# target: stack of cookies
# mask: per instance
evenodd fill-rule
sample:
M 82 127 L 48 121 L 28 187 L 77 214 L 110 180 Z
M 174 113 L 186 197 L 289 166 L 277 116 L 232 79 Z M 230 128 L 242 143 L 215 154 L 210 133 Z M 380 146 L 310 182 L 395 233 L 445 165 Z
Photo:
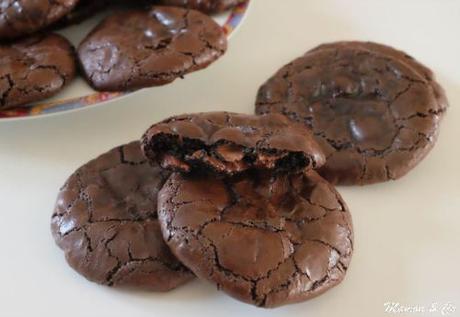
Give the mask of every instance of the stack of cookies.
M 154 125 L 146 132 L 141 141 L 118 147 L 83 166 L 72 175 L 61 190 L 52 219 L 52 229 L 56 242 L 65 252 L 70 265 L 90 280 L 111 286 L 132 286 L 164 291 L 171 289 L 191 279 L 194 275 L 209 281 L 230 295 L 245 302 L 264 307 L 272 307 L 307 299 L 323 292 L 341 281 L 348 267 L 353 247 L 352 223 L 348 209 L 337 191 L 314 171 L 325 163 L 324 155 L 308 129 L 277 113 L 259 116 L 221 112 L 177 116 Z
M 61 189 L 52 218 L 52 232 L 59 247 L 64 250 L 68 263 L 88 279 L 107 286 L 138 287 L 158 291 L 170 290 L 196 277 L 207 281 L 234 298 L 261 307 L 274 307 L 306 300 L 324 292 L 342 281 L 349 266 L 353 250 L 352 220 L 346 204 L 333 184 L 362 185 L 397 179 L 415 167 L 433 147 L 438 135 L 440 122 L 447 108 L 446 97 L 431 71 L 403 52 L 375 43 L 339 42 L 319 46 L 282 68 L 259 89 L 256 106 L 257 115 L 216 112 L 179 115 L 150 126 L 140 140 L 116 148 L 85 164 L 72 175 Z
M 64 1 L 36 0 L 0 0 L 0 109 L 4 109 L 27 105 L 55 95 L 71 82 L 80 69 L 81 74 L 96 91 L 123 91 L 167 84 L 191 72 L 205 68 L 225 53 L 227 46 L 226 37 L 223 30 L 208 14 L 221 12 L 239 4 L 242 0 L 171 0 L 127 1 L 117 0 L 120 11 L 115 8 L 117 4 L 106 0 L 68 0 Z M 116 10 L 102 21 L 79 45 L 76 52 L 70 41 L 52 31 L 81 21 L 100 10 Z M 154 4 L 171 5 L 150 7 Z

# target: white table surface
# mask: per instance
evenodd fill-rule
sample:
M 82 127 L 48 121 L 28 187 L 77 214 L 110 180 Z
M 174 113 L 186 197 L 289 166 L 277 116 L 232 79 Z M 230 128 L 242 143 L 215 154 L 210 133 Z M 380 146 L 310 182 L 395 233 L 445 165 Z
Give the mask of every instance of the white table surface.
M 449 316 L 460 316 L 460 148 L 459 144 L 460 130 L 460 0 L 254 0 L 253 6 L 246 21 L 231 40 L 228 54 L 207 70 L 193 74 L 168 86 L 146 90 L 122 100 L 81 111 L 39 119 L 0 123 L 0 316 L 199 316 L 217 313 L 218 317 L 231 316 L 354 316 L 442 316 L 441 311 L 436 312 L 392 314 L 385 311 L 384 302 L 396 302 L 409 307 L 451 304 L 458 309 Z M 49 222 L 57 191 L 70 173 L 81 164 L 116 145 L 138 138 L 150 124 L 173 114 L 212 110 L 227 110 L 250 113 L 258 86 L 278 68 L 319 43 L 344 39 L 371 40 L 390 44 L 407 51 L 432 68 L 447 91 L 451 106 L 443 123 L 439 142 L 429 156 L 411 173 L 399 181 L 364 187 L 343 187 L 339 188 L 350 207 L 354 221 L 356 249 L 348 275 L 341 285 L 314 300 L 273 310 L 264 310 L 240 303 L 217 291 L 208 283 L 196 281 L 167 294 L 119 291 L 87 282 L 66 265 L 63 254 L 54 244 L 49 229 Z

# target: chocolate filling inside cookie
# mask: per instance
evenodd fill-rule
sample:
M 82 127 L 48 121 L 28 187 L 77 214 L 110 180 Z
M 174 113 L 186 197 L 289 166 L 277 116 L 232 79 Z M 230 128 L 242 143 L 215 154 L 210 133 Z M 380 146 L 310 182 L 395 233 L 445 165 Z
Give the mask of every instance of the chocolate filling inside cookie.
M 223 175 L 233 175 L 252 169 L 272 170 L 274 172 L 290 172 L 294 173 L 306 169 L 316 169 L 324 163 L 324 157 L 318 146 L 306 128 L 301 125 L 290 122 L 286 117 L 278 114 L 263 116 L 258 116 L 221 112 L 210 112 L 178 116 L 166 120 L 152 126 L 143 137 L 143 149 L 149 159 L 160 164 L 164 168 L 176 171 L 187 172 L 206 171 Z
M 289 171 L 294 172 L 302 170 L 306 168 L 314 168 L 315 163 L 304 153 L 300 152 L 287 152 L 275 149 L 269 149 L 257 150 L 254 148 L 246 147 L 227 141 L 221 141 L 215 144 L 207 145 L 203 142 L 187 138 L 180 140 L 178 136 L 163 134 L 159 134 L 149 145 L 149 151 L 162 153 L 161 162 L 162 167 L 168 169 L 177 169 L 187 172 L 196 169 L 202 171 L 211 168 L 212 172 L 220 173 L 224 171 L 231 174 L 239 173 L 250 168 L 258 168 L 273 169 L 279 172 Z

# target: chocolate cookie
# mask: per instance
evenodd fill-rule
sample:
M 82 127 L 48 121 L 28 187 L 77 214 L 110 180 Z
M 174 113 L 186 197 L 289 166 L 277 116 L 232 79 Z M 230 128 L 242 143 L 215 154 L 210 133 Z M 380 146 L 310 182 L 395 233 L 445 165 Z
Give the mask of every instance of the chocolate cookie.
M 208 171 L 225 175 L 233 175 L 253 168 L 274 170 L 278 172 L 288 171 L 295 172 L 306 169 L 314 169 L 320 167 L 324 162 L 324 156 L 319 147 L 307 129 L 303 125 L 293 123 L 283 115 L 275 114 L 260 116 L 223 112 L 209 112 L 207 113 L 187 114 L 170 118 L 151 127 L 144 135 L 142 141 L 142 148 L 147 157 L 164 168 L 184 172 Z
M 62 18 L 72 10 L 79 0 L 0 0 L 0 39 L 10 39 L 29 34 L 41 30 Z
M 150 11 L 134 10 L 117 13 L 109 17 L 96 27 L 80 45 L 78 50 L 79 58 L 85 74 L 92 86 L 98 90 L 124 90 L 166 84 L 186 74 L 206 67 L 220 57 L 226 50 L 227 44 L 225 35 L 220 26 L 209 17 L 197 11 L 171 7 L 154 7 Z
M 195 178 L 173 174 L 158 195 L 158 211 L 163 237 L 175 255 L 199 277 L 210 281 L 230 295 L 245 302 L 263 307 L 273 307 L 306 300 L 324 292 L 342 281 L 349 265 L 353 247 L 353 238 L 351 217 L 343 200 L 333 187 L 312 170 L 303 174 L 271 176 L 267 174 L 255 174 L 231 179 Z
M 174 288 L 191 279 L 193 275 L 173 257 L 162 238 L 157 216 L 157 193 L 168 175 L 157 166 L 149 166 L 141 151 L 139 142 L 134 142 L 114 149 L 89 162 L 77 170 L 66 182 L 59 194 L 52 220 L 52 232 L 56 242 L 65 253 L 70 266 L 91 281 L 110 286 L 128 286 L 145 288 L 156 291 L 166 291 Z
M 340 184 L 368 184 L 400 178 L 418 164 L 432 148 L 438 136 L 440 122 L 447 107 L 447 101 L 442 89 L 436 82 L 432 72 L 405 53 L 380 44 L 360 42 L 339 42 L 319 46 L 285 66 L 280 70 L 260 88 L 257 99 L 256 113 L 261 114 L 272 112 L 283 113 L 295 121 L 301 122 L 311 129 L 326 155 L 328 161 L 319 172 L 329 181 Z
M 52 96 L 58 92 L 74 78 L 76 68 L 74 50 L 70 43 L 64 38 L 56 34 L 50 34 L 48 35 L 40 35 L 22 40 L 13 44 L 4 45 L 0 45 L 0 109 L 22 105 L 33 102 Z
M 197 10 L 210 14 L 223 12 L 239 4 L 244 2 L 244 0 L 159 0 L 158 2 L 164 5 L 179 6 Z

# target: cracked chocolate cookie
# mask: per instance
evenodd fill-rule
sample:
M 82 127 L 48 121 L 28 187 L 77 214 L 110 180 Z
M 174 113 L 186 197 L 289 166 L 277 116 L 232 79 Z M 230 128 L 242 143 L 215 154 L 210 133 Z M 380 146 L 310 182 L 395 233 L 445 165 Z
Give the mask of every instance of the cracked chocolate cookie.
M 433 147 L 437 138 L 441 120 L 447 107 L 447 101 L 443 90 L 435 80 L 433 73 L 407 54 L 384 45 L 362 42 L 338 42 L 319 46 L 285 66 L 280 70 L 259 89 L 256 105 L 256 113 L 261 114 L 273 112 L 284 114 L 295 121 L 303 123 L 312 130 L 316 138 L 326 155 L 327 160 L 320 173 L 331 182 L 341 184 L 367 184 L 397 179 L 403 176 L 418 164 Z
M 167 181 L 158 196 L 158 211 L 163 237 L 175 255 L 200 278 L 210 281 L 230 295 L 245 302 L 262 307 L 274 307 L 306 300 L 322 293 L 341 282 L 345 275 L 350 262 L 353 248 L 353 236 L 351 216 L 343 200 L 334 188 L 314 171 L 309 171 L 304 174 L 280 175 L 257 173 L 229 179 L 203 178 L 192 178 L 175 173 Z
M 315 169 L 321 166 L 325 159 L 323 153 L 306 127 L 292 122 L 284 116 L 279 114 L 272 114 L 261 116 L 223 112 L 209 112 L 176 116 L 154 125 L 145 133 L 142 139 L 142 148 L 147 157 L 164 168 L 182 172 L 208 172 L 224 175 L 233 175 L 254 168 L 294 173 L 306 169 Z
M 78 49 L 78 55 L 86 77 L 93 87 L 98 90 L 125 90 L 167 84 L 188 73 L 202 69 L 206 67 L 226 52 L 227 44 L 226 37 L 220 26 L 209 17 L 197 11 L 171 7 L 154 7 L 150 10 L 133 10 L 117 13 L 109 17 L 96 27 L 80 45 Z
M 141 151 L 138 141 L 114 149 L 89 162 L 77 170 L 67 181 L 59 193 L 51 225 L 53 235 L 58 246 L 63 249 L 70 266 L 91 281 L 110 286 L 123 286 L 144 288 L 155 291 L 166 291 L 174 288 L 193 278 L 192 273 L 179 263 L 163 241 L 157 216 L 157 193 L 169 175 L 158 166 L 149 165 Z
M 164 5 L 179 6 L 184 7 L 201 11 L 210 14 L 223 12 L 244 2 L 244 0 L 160 0 L 157 2 Z
M 0 45 L 0 109 L 23 105 L 49 97 L 57 93 L 67 84 L 72 80 L 75 75 L 76 67 L 74 50 L 71 44 L 64 38 L 56 34 L 51 34 L 47 35 L 40 35 L 25 39 L 12 44 L 6 44 Z
M 43 29 L 62 18 L 72 10 L 79 0 L 0 0 L 0 39 L 10 39 L 36 32 Z

